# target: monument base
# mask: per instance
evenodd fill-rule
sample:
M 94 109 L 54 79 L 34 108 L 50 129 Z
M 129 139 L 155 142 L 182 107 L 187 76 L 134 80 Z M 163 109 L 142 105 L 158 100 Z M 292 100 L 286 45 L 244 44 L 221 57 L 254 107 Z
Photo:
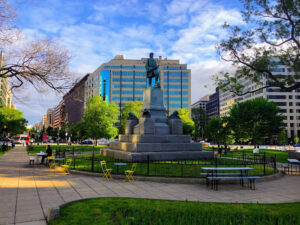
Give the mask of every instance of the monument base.
M 211 151 L 187 151 L 165 152 L 143 152 L 139 153 L 135 152 L 129 152 L 120 150 L 110 149 L 101 149 L 100 152 L 101 155 L 111 157 L 120 160 L 128 161 L 133 162 L 145 162 L 149 160 L 152 161 L 170 161 L 191 160 L 197 160 L 210 159 L 214 158 L 214 153 Z

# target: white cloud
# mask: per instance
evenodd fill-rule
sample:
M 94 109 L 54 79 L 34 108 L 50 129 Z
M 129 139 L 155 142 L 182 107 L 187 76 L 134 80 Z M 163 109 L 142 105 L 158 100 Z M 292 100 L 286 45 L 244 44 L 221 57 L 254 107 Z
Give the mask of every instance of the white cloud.
M 75 76 L 82 76 L 87 73 L 92 72 L 103 63 L 108 61 L 118 54 L 122 54 L 127 58 L 136 58 L 147 57 L 150 51 L 154 51 L 156 56 L 161 55 L 170 59 L 180 59 L 181 63 L 187 63 L 192 70 L 192 102 L 214 90 L 211 76 L 215 74 L 220 70 L 228 69 L 229 65 L 219 61 L 216 55 L 215 44 L 226 36 L 226 32 L 220 26 L 226 22 L 237 25 L 243 24 L 239 11 L 235 9 L 226 9 L 221 5 L 213 3 L 207 0 L 200 1 L 194 0 L 174 0 L 169 2 L 158 0 L 149 2 L 133 0 L 124 1 L 122 0 L 97 2 L 87 6 L 90 10 L 86 17 L 80 17 L 73 8 L 65 14 L 63 9 L 59 9 L 58 15 L 63 15 L 58 20 L 54 8 L 29 11 L 27 15 L 34 21 L 31 28 L 23 29 L 30 36 L 37 35 L 41 37 L 54 35 L 62 39 L 63 44 L 65 44 L 72 54 L 73 58 L 71 66 Z M 41 102 L 35 97 L 36 114 L 40 110 L 40 118 L 46 111 L 48 107 L 53 106 L 59 102 L 60 96 L 52 96 L 50 100 Z M 210 89 L 203 88 L 208 84 Z M 80 2 L 74 1 L 78 4 L 83 4 Z

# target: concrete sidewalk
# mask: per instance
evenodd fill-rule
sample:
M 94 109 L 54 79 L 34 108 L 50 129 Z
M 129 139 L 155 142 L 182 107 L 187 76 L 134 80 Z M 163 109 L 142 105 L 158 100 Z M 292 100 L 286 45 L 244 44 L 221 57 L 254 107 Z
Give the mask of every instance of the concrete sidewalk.
M 300 201 L 300 180 L 299 176 L 285 176 L 276 180 L 265 182 L 257 183 L 255 191 L 240 187 L 239 185 L 220 185 L 220 190 L 217 192 L 206 188 L 204 184 L 186 184 L 160 183 L 141 181 L 137 181 L 133 183 L 126 183 L 121 180 L 115 180 L 107 182 L 99 177 L 95 177 L 80 175 L 65 175 L 58 172 L 54 173 L 43 167 L 28 168 L 29 157 L 27 156 L 25 148 L 20 146 L 12 150 L 0 158 L 0 224 L 32 224 L 30 225 L 46 224 L 45 219 L 49 208 L 68 202 L 81 199 L 95 197 L 129 197 L 159 199 L 176 200 L 182 200 L 212 202 L 269 203 L 295 202 Z

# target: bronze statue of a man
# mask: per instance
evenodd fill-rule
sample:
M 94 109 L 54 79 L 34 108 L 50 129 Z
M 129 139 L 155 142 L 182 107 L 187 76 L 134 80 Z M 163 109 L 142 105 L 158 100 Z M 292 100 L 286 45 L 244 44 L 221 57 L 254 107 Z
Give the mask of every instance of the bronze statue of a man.
M 149 55 L 151 57 L 147 59 L 145 66 L 148 80 L 149 84 L 149 87 L 151 87 L 152 82 L 152 78 L 155 77 L 155 87 L 160 87 L 160 84 L 158 83 L 159 73 L 159 66 L 158 66 L 156 61 L 153 58 L 154 53 L 153 55 L 152 51 Z

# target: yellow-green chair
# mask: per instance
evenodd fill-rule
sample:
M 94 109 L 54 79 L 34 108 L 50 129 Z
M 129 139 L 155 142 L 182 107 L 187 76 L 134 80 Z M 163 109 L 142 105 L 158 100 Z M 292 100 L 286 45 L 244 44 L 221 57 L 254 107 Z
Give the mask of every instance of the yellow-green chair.
M 65 174 L 68 175 L 70 174 L 70 170 L 72 161 L 72 158 L 68 158 L 67 160 L 66 158 L 65 164 L 64 164 L 61 166 L 64 170 Z
M 54 172 L 56 167 L 55 160 L 55 156 L 48 156 L 47 158 L 48 160 L 49 168 L 54 170 Z
M 126 176 L 124 180 L 125 181 L 127 181 L 128 179 L 129 182 L 134 181 L 133 175 L 136 169 L 137 164 L 135 163 L 133 163 L 132 166 L 131 170 L 125 170 L 125 176 Z
M 113 179 L 112 178 L 111 173 L 112 169 L 108 169 L 107 166 L 106 161 L 100 161 L 101 167 L 103 174 L 103 178 L 106 178 L 109 182 L 109 178 Z

